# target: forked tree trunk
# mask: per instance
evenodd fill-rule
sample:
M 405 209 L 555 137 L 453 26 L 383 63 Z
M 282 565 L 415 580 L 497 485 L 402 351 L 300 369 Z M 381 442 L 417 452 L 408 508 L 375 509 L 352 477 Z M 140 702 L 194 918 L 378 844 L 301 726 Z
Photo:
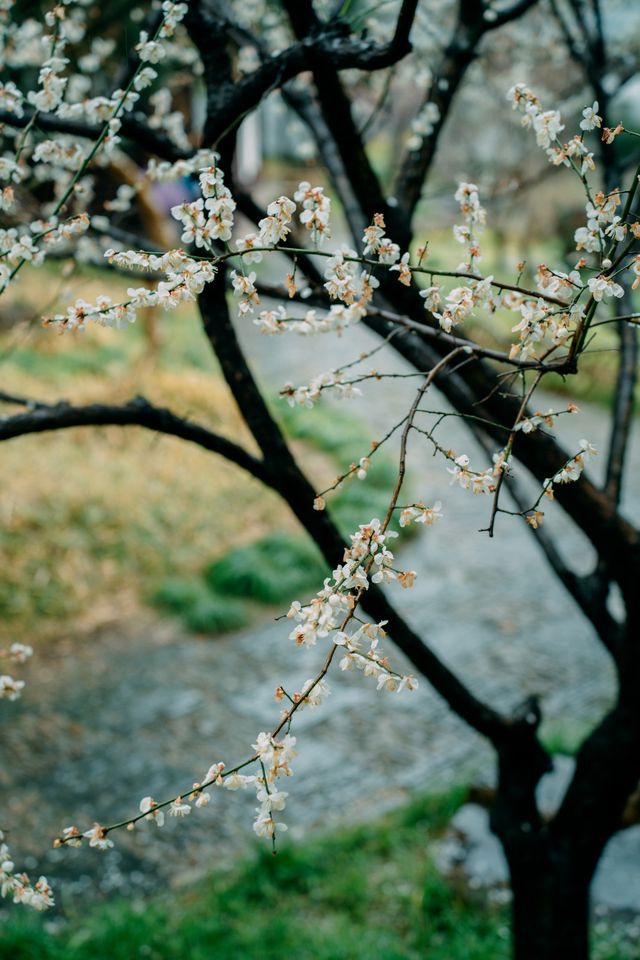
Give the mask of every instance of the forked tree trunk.
M 512 894 L 512 953 L 515 960 L 589 960 L 589 888 L 599 854 L 607 838 L 602 836 L 595 845 L 588 829 L 576 830 L 578 820 L 585 824 L 584 811 L 568 824 L 559 823 L 555 816 L 550 822 L 541 815 L 536 799 L 536 789 L 543 775 L 551 770 L 551 759 L 537 739 L 540 712 L 536 700 L 531 700 L 524 704 L 516 719 L 517 735 L 498 748 L 498 788 L 491 812 L 491 828 L 501 842 L 509 866 Z
M 513 960 L 589 960 L 589 888 L 599 860 L 609 840 L 627 821 L 624 813 L 640 776 L 640 727 L 635 682 L 629 694 L 626 688 L 627 677 L 637 675 L 630 657 L 628 672 L 624 674 L 619 700 L 584 741 L 576 757 L 575 770 L 559 808 L 550 819 L 542 816 L 536 801 L 536 789 L 543 775 L 550 770 L 550 759 L 536 737 L 540 713 L 534 700 L 529 702 L 515 718 L 516 735 L 498 746 L 498 787 L 491 811 L 491 828 L 502 843 L 510 871 L 513 900 Z

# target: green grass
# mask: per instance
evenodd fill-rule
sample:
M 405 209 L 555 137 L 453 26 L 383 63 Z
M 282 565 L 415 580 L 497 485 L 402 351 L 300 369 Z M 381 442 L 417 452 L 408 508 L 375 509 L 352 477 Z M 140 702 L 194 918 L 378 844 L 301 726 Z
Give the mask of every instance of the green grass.
M 121 902 L 69 917 L 68 927 L 58 937 L 46 934 L 46 921 L 16 912 L 0 936 L 0 956 L 17 960 L 124 960 L 140 957 L 161 960 L 279 960 L 284 956 L 305 960 L 411 960 L 426 956 L 433 960 L 506 960 L 508 954 L 504 913 L 469 902 L 439 877 L 432 864 L 429 849 L 464 796 L 459 789 L 444 795 L 420 800 L 384 818 L 304 844 L 284 843 L 276 858 L 264 848 L 237 867 L 217 874 L 184 891 L 143 902 Z
M 150 598 L 157 605 L 180 617 L 189 629 L 199 633 L 218 634 L 243 627 L 259 612 L 259 605 L 283 604 L 314 591 L 322 582 L 328 571 L 317 549 L 309 540 L 304 537 L 274 532 L 246 546 L 229 550 L 222 558 L 207 566 L 201 576 L 190 579 L 166 579 Z
M 480 894 L 470 895 L 458 882 L 454 885 L 442 878 L 433 865 L 432 847 L 465 797 L 465 790 L 459 787 L 443 794 L 418 798 L 406 807 L 369 823 L 335 832 L 299 845 L 284 838 L 276 858 L 264 847 L 234 866 L 218 862 L 212 875 L 191 886 L 142 900 L 134 898 L 88 908 L 72 900 L 58 922 L 51 923 L 50 915 L 33 915 L 24 908 L 13 908 L 0 931 L 0 959 L 5 960 L 276 960 L 286 957 L 302 960 L 506 960 L 510 955 L 508 909 L 488 903 Z M 599 920 L 594 927 L 593 960 L 635 960 L 638 945 L 620 922 Z

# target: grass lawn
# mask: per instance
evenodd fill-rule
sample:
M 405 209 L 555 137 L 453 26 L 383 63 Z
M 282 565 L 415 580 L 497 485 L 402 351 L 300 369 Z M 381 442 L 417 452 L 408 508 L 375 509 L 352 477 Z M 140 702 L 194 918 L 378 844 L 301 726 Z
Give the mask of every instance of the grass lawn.
M 121 902 L 83 912 L 79 905 L 71 905 L 59 935 L 47 934 L 47 918 L 25 916 L 24 911 L 14 912 L 0 935 L 0 956 L 17 960 L 127 960 L 139 957 L 161 960 L 275 960 L 287 956 L 300 960 L 412 960 L 426 956 L 433 960 L 507 960 L 508 936 L 505 911 L 470 903 L 440 878 L 431 861 L 430 848 L 461 800 L 461 790 L 447 795 L 423 799 L 383 819 L 303 844 L 292 844 L 285 838 L 276 857 L 263 847 L 254 857 L 233 868 L 223 868 L 194 886 L 142 902 Z
M 293 843 L 285 837 L 276 856 L 265 846 L 239 864 L 213 866 L 211 875 L 190 886 L 144 900 L 122 900 L 86 909 L 80 902 L 68 903 L 62 916 L 55 920 L 14 907 L 0 930 L 0 958 L 6 960 L 260 960 L 425 960 L 506 960 L 510 956 L 509 911 L 441 878 L 432 861 L 433 846 L 464 797 L 464 789 L 455 789 L 443 795 L 418 798 L 407 807 L 370 822 L 303 843 Z M 595 926 L 593 960 L 637 960 L 638 945 L 621 925 L 599 919 Z M 215 865 L 215 841 L 212 837 L 212 861 Z

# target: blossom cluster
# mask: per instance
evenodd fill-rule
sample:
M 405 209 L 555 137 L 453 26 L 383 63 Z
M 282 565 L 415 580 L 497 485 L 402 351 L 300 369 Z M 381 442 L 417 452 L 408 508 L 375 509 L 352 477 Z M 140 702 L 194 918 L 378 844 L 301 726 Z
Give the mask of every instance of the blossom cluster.
M 580 478 L 585 466 L 585 460 L 591 459 L 597 456 L 598 452 L 595 446 L 585 439 L 581 439 L 579 445 L 581 451 L 563 465 L 552 478 L 546 479 L 543 484 L 544 494 L 549 497 L 553 497 L 553 484 L 563 484 L 574 482 Z
M 442 518 L 442 505 L 439 500 L 431 507 L 427 507 L 424 503 L 420 502 L 404 507 L 401 511 L 399 520 L 399 524 L 402 528 L 412 523 L 419 523 L 429 527 Z
M 415 151 L 420 149 L 424 141 L 432 134 L 440 120 L 441 115 L 440 110 L 437 104 L 431 101 L 427 101 L 421 108 L 418 114 L 411 123 L 411 136 L 407 142 L 407 147 L 411 150 Z
M 480 258 L 480 250 L 477 237 L 484 229 L 486 222 L 486 211 L 480 203 L 477 185 L 473 183 L 461 182 L 456 190 L 455 198 L 464 217 L 464 224 L 453 226 L 453 235 L 457 242 L 467 245 L 469 254 L 469 263 L 462 265 L 459 269 L 473 270 L 475 264 Z
M 627 226 L 622 221 L 617 211 L 621 201 L 619 190 L 616 189 L 607 194 L 598 191 L 593 198 L 587 200 L 585 209 L 587 220 L 586 226 L 580 227 L 575 231 L 574 237 L 577 251 L 583 250 L 588 253 L 604 254 L 605 244 L 613 240 L 617 242 L 623 239 L 627 233 Z
M 139 269 L 166 273 L 166 280 L 159 282 L 155 288 L 141 287 L 127 289 L 128 300 L 115 304 L 109 295 L 101 295 L 93 305 L 79 298 L 68 308 L 66 314 L 57 314 L 44 322 L 58 325 L 62 331 L 84 330 L 88 322 L 119 328 L 126 324 L 135 322 L 138 310 L 145 307 L 159 306 L 166 310 L 173 310 L 183 302 L 194 301 L 205 285 L 213 280 L 217 267 L 209 261 L 200 261 L 190 258 L 181 250 L 172 250 L 162 255 L 151 255 L 130 251 L 117 251 L 110 249 L 105 252 L 105 258 L 129 269 Z
M 311 408 L 320 398 L 323 391 L 331 388 L 338 399 L 351 399 L 362 394 L 361 390 L 351 381 L 344 381 L 345 373 L 341 371 L 328 371 L 313 378 L 308 385 L 301 385 L 297 387 L 290 383 L 285 384 L 279 394 L 287 400 L 290 407 L 299 406 Z
M 623 287 L 606 273 L 612 266 L 607 247 L 611 250 L 627 236 L 629 227 L 617 212 L 621 202 L 619 189 L 614 189 L 607 193 L 599 191 L 592 195 L 587 182 L 587 174 L 595 168 L 594 157 L 585 144 L 584 134 L 602 127 L 602 119 L 598 113 L 599 106 L 597 102 L 584 108 L 579 126 L 582 132 L 562 145 L 557 135 L 564 129 L 559 111 L 543 111 L 538 98 L 525 84 L 518 84 L 509 91 L 508 97 L 512 100 L 514 109 L 518 109 L 523 113 L 522 124 L 534 128 L 538 144 L 544 148 L 551 162 L 573 167 L 583 180 L 587 194 L 586 207 L 586 225 L 576 229 L 574 236 L 577 251 L 598 255 L 603 273 L 588 280 L 588 288 L 594 300 L 599 301 L 605 297 L 623 297 Z M 611 143 L 617 134 L 624 130 L 621 124 L 613 131 L 605 128 L 602 139 L 607 143 Z
M 66 3 L 59 4 L 46 14 L 44 25 L 30 18 L 19 24 L 1 18 L 0 25 L 0 42 L 7 66 L 16 70 L 37 67 L 38 73 L 37 88 L 24 95 L 12 79 L 0 84 L 0 106 L 20 119 L 30 107 L 34 118 L 44 113 L 68 121 L 81 120 L 104 125 L 96 141 L 64 135 L 42 140 L 30 136 L 31 121 L 22 132 L 17 131 L 15 155 L 0 156 L 0 211 L 12 211 L 15 197 L 13 184 L 31 179 L 34 184 L 52 184 L 52 199 L 42 202 L 43 213 L 54 222 L 64 208 L 68 211 L 77 201 L 88 202 L 94 194 L 93 175 L 89 171 L 89 164 L 100 167 L 109 162 L 120 145 L 121 115 L 134 109 L 143 91 L 157 78 L 157 72 L 148 64 L 156 63 L 166 55 L 177 26 L 187 13 L 188 5 L 164 0 L 160 25 L 152 38 L 142 30 L 136 47 L 140 60 L 126 89 L 117 89 L 108 95 L 89 96 L 93 76 L 114 49 L 115 40 L 97 37 L 90 40 L 88 52 L 79 53 L 77 48 L 83 43 L 88 23 L 86 4 L 75 4 L 71 12 Z M 39 267 L 54 243 L 75 238 L 89 226 L 88 218 L 84 215 L 75 222 L 83 228 L 65 233 L 47 230 L 46 246 L 36 245 L 33 237 L 22 228 L 16 236 L 3 237 L 3 262 L 0 266 L 0 293 L 26 262 Z M 166 91 L 160 91 L 149 101 L 153 111 L 149 119 L 150 126 L 159 127 L 181 147 L 188 148 L 189 144 L 182 128 L 182 114 L 170 111 Z M 127 209 L 133 195 L 122 189 L 110 209 Z M 12 136 L 10 127 L 3 132 Z
M 555 419 L 563 413 L 578 413 L 578 407 L 571 402 L 564 411 L 555 411 L 551 409 L 544 413 L 538 410 L 531 415 L 522 417 L 514 427 L 514 431 L 520 431 L 526 434 L 533 432 L 543 425 L 549 428 L 553 428 Z
M 42 875 L 34 884 L 30 881 L 29 876 L 23 872 L 16 872 L 10 850 L 4 839 L 3 831 L 0 831 L 0 895 L 5 898 L 12 897 L 14 903 L 19 903 L 29 906 L 38 911 L 44 911 L 54 905 L 54 899 L 52 890 L 46 878 Z
M 151 182 L 167 182 L 182 179 L 209 167 L 213 159 L 217 163 L 217 155 L 212 153 L 211 149 L 199 149 L 189 157 L 180 159 L 174 162 L 150 158 L 144 171 L 145 178 Z
M 348 309 L 340 315 L 347 324 L 356 322 L 364 317 L 375 292 L 379 285 L 379 281 L 368 271 L 359 267 L 357 253 L 343 244 L 327 261 L 324 274 L 325 280 L 324 286 L 331 299 L 340 301 Z
M 181 240 L 186 243 L 195 243 L 196 246 L 211 249 L 211 242 L 215 240 L 228 241 L 232 235 L 236 204 L 224 182 L 224 176 L 217 163 L 217 158 L 214 153 L 214 163 L 200 172 L 199 180 L 202 193 L 202 197 L 191 203 L 182 203 L 171 208 L 171 215 L 182 223 L 183 229 Z
M 425 297 L 425 307 L 430 310 L 438 321 L 441 328 L 448 332 L 468 318 L 478 306 L 486 306 L 494 310 L 498 302 L 491 288 L 493 277 L 489 276 L 480 281 L 476 280 L 472 281 L 467 285 L 453 288 L 445 297 L 444 308 L 440 311 L 436 308 L 440 302 L 440 288 L 433 286 L 421 291 L 421 296 Z
M 17 680 L 8 674 L 4 674 L 0 676 L 0 699 L 5 699 L 12 701 L 19 699 L 25 686 L 25 682 L 21 680 Z M 11 645 L 8 651 L 1 651 L 0 655 L 6 656 L 15 664 L 20 665 L 25 663 L 32 655 L 33 651 L 31 646 L 15 642 Z
M 363 241 L 364 247 L 363 253 L 365 258 L 375 255 L 379 263 L 389 265 L 396 264 L 400 257 L 400 247 L 391 241 L 385 234 L 386 226 L 383 214 L 378 213 L 374 215 L 373 221 L 364 231 Z
M 492 494 L 496 491 L 497 478 L 502 471 L 504 464 L 504 458 L 498 455 L 493 467 L 488 468 L 483 471 L 474 471 L 470 469 L 470 458 L 465 453 L 454 458 L 452 465 L 446 469 L 451 475 L 451 484 L 456 483 L 466 490 L 470 490 L 475 494 Z
M 302 212 L 299 219 L 301 224 L 310 232 L 313 244 L 318 247 L 322 245 L 325 239 L 330 239 L 331 235 L 330 228 L 330 213 L 331 201 L 325 195 L 322 187 L 312 187 L 309 182 L 304 181 L 299 184 L 298 190 L 294 194 L 294 200 L 302 205 Z
M 523 115 L 522 120 L 523 126 L 532 128 L 536 136 L 536 143 L 547 151 L 557 139 L 558 135 L 564 128 L 560 113 L 556 110 L 543 111 L 538 97 L 523 83 L 518 83 L 507 92 L 507 99 L 511 101 L 514 109 L 518 109 Z
M 402 677 L 391 670 L 387 660 L 378 648 L 378 639 L 384 635 L 384 623 L 362 625 L 352 633 L 347 633 L 346 628 L 361 593 L 368 588 L 370 582 L 379 583 L 399 581 L 406 586 L 410 586 L 416 575 L 412 572 L 398 572 L 393 568 L 394 556 L 387 544 L 389 539 L 397 535 L 393 531 L 385 530 L 379 520 L 375 518 L 363 525 L 351 537 L 351 546 L 345 550 L 343 561 L 324 582 L 323 588 L 309 604 L 303 605 L 295 600 L 286 616 L 297 622 L 289 636 L 297 645 L 314 646 L 319 638 L 331 637 L 333 643 L 346 649 L 339 666 L 344 670 L 355 666 L 378 681 L 378 687 L 390 690 L 415 689 L 417 683 L 412 676 Z

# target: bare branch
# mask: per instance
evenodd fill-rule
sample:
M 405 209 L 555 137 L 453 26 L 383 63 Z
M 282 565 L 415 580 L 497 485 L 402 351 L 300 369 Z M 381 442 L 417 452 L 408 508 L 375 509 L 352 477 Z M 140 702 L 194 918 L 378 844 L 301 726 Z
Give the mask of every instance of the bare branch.
M 476 59 L 480 42 L 485 34 L 521 16 L 535 4 L 536 0 L 520 0 L 491 20 L 485 18 L 484 4 L 473 0 L 461 0 L 457 20 L 449 43 L 443 54 L 429 89 L 424 98 L 424 104 L 433 103 L 438 111 L 438 119 L 434 121 L 432 132 L 423 140 L 419 149 L 409 149 L 401 164 L 396 183 L 395 194 L 405 217 L 411 220 L 421 196 L 423 185 L 434 160 L 441 132 L 445 124 L 457 92 L 471 63 Z
M 76 120 L 61 118 L 54 114 L 25 112 L 20 118 L 8 110 L 0 110 L 0 124 L 22 129 L 31 124 L 42 131 L 60 133 L 93 141 L 97 140 L 103 132 L 104 126 Z M 121 118 L 121 126 L 120 131 L 123 136 L 130 139 L 147 151 L 171 162 L 184 158 L 189 155 L 178 148 L 166 137 L 148 127 L 140 117 L 124 114 Z
M 386 68 L 405 56 L 410 50 L 409 41 L 394 37 L 389 44 L 381 44 L 347 35 L 342 23 L 325 26 L 322 31 L 311 37 L 307 37 L 268 59 L 251 74 L 239 83 L 223 77 L 219 69 L 212 74 L 207 93 L 208 103 L 208 115 L 205 131 L 205 143 L 214 144 L 238 124 L 243 117 L 254 109 L 269 92 L 280 87 L 297 75 L 309 69 L 310 63 L 320 60 L 335 70 L 357 68 L 372 71 Z M 193 39 L 202 48 L 203 38 L 194 32 L 193 18 L 185 18 Z M 210 55 L 210 37 L 206 37 L 207 48 Z
M 620 501 L 623 476 L 633 412 L 637 379 L 638 350 L 637 331 L 633 325 L 628 323 L 621 323 L 618 327 L 617 331 L 620 342 L 619 363 L 615 394 L 611 414 L 611 429 L 607 462 L 605 490 L 612 502 L 617 506 Z M 621 301 L 616 303 L 616 311 L 620 314 L 624 314 L 633 307 L 628 289 L 625 288 L 625 294 Z
M 82 426 L 131 425 L 140 426 L 192 442 L 231 461 L 264 482 L 268 482 L 264 464 L 237 444 L 211 431 L 207 428 L 179 416 L 168 409 L 155 406 L 141 396 L 123 405 L 100 404 L 74 405 L 64 401 L 51 405 L 5 395 L 8 403 L 17 403 L 33 408 L 26 412 L 0 418 L 0 441 L 24 435 Z

